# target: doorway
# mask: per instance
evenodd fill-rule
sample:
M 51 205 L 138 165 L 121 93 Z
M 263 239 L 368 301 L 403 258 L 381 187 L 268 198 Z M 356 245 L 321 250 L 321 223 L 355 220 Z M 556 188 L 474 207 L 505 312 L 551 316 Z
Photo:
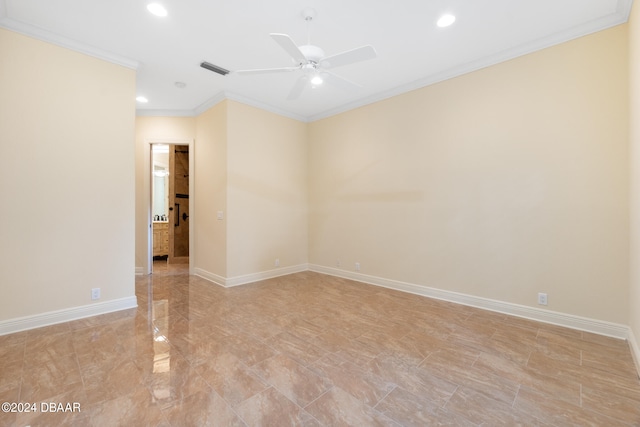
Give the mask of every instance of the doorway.
M 150 161 L 151 177 L 150 182 L 151 208 L 149 242 L 149 272 L 169 272 L 173 270 L 183 270 L 190 267 L 190 248 L 192 243 L 190 222 L 192 222 L 191 214 L 193 201 L 189 195 L 193 190 L 193 183 L 190 172 L 193 166 L 193 154 L 191 144 L 182 144 L 178 142 L 158 142 L 152 141 L 150 145 Z
M 172 145 L 169 151 L 169 168 L 170 172 L 169 181 L 168 206 L 169 212 L 169 237 L 168 264 L 188 264 L 189 260 L 189 147 L 182 145 Z

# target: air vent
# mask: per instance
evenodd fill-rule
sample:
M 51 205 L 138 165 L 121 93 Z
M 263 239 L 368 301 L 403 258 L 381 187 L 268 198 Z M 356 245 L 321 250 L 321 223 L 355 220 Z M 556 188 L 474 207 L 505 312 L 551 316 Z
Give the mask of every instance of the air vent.
M 209 70 L 222 75 L 227 75 L 230 71 L 210 63 L 203 61 L 200 65 L 201 67 Z

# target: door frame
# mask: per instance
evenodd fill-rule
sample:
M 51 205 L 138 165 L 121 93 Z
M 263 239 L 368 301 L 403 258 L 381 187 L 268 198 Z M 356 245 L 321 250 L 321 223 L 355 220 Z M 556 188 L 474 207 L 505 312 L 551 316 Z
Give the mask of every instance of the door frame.
M 152 229 L 152 188 L 151 184 L 152 174 L 152 164 L 153 160 L 151 146 L 154 144 L 177 145 L 187 145 L 189 148 L 189 219 L 190 223 L 189 232 L 189 274 L 194 275 L 195 241 L 195 234 L 194 232 L 196 223 L 194 202 L 195 188 L 195 156 L 194 139 L 162 138 L 146 138 L 144 146 L 146 160 L 144 163 L 145 167 L 144 174 L 144 190 L 147 195 L 146 199 L 147 225 L 147 264 L 145 274 L 151 274 L 153 262 Z

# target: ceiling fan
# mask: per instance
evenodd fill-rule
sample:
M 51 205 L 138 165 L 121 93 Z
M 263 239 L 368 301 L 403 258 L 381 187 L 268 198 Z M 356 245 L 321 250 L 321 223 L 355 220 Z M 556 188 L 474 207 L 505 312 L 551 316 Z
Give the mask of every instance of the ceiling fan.
M 270 33 L 271 38 L 283 48 L 292 58 L 296 65 L 288 67 L 261 69 L 239 70 L 234 72 L 240 75 L 264 74 L 271 73 L 302 71 L 303 73 L 293 86 L 287 98 L 289 100 L 294 100 L 299 98 L 303 91 L 309 84 L 315 87 L 326 81 L 330 84 L 346 89 L 351 89 L 359 85 L 333 73 L 329 69 L 347 65 L 366 60 L 376 58 L 377 54 L 373 46 L 367 45 L 326 57 L 322 49 L 311 44 L 309 34 L 307 44 L 298 47 L 288 34 Z M 301 13 L 308 25 L 316 15 L 315 10 L 308 8 Z

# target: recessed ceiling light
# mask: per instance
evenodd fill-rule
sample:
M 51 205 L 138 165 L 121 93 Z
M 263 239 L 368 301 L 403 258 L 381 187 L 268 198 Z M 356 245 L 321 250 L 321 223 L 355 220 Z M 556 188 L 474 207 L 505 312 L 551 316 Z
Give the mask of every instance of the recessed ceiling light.
M 437 22 L 437 26 L 443 28 L 443 27 L 447 27 L 451 25 L 455 22 L 456 19 L 454 15 L 450 14 L 444 14 L 439 18 Z
M 142 96 L 138 96 L 137 98 L 136 96 L 136 101 L 142 103 L 147 103 L 148 101 L 148 99 L 146 97 Z
M 161 4 L 157 3 L 151 3 L 147 5 L 147 8 L 149 12 L 156 16 L 162 17 L 167 16 L 168 13 L 166 9 Z
M 178 81 L 177 80 L 174 84 L 177 88 L 184 89 L 186 87 L 186 83 Z

